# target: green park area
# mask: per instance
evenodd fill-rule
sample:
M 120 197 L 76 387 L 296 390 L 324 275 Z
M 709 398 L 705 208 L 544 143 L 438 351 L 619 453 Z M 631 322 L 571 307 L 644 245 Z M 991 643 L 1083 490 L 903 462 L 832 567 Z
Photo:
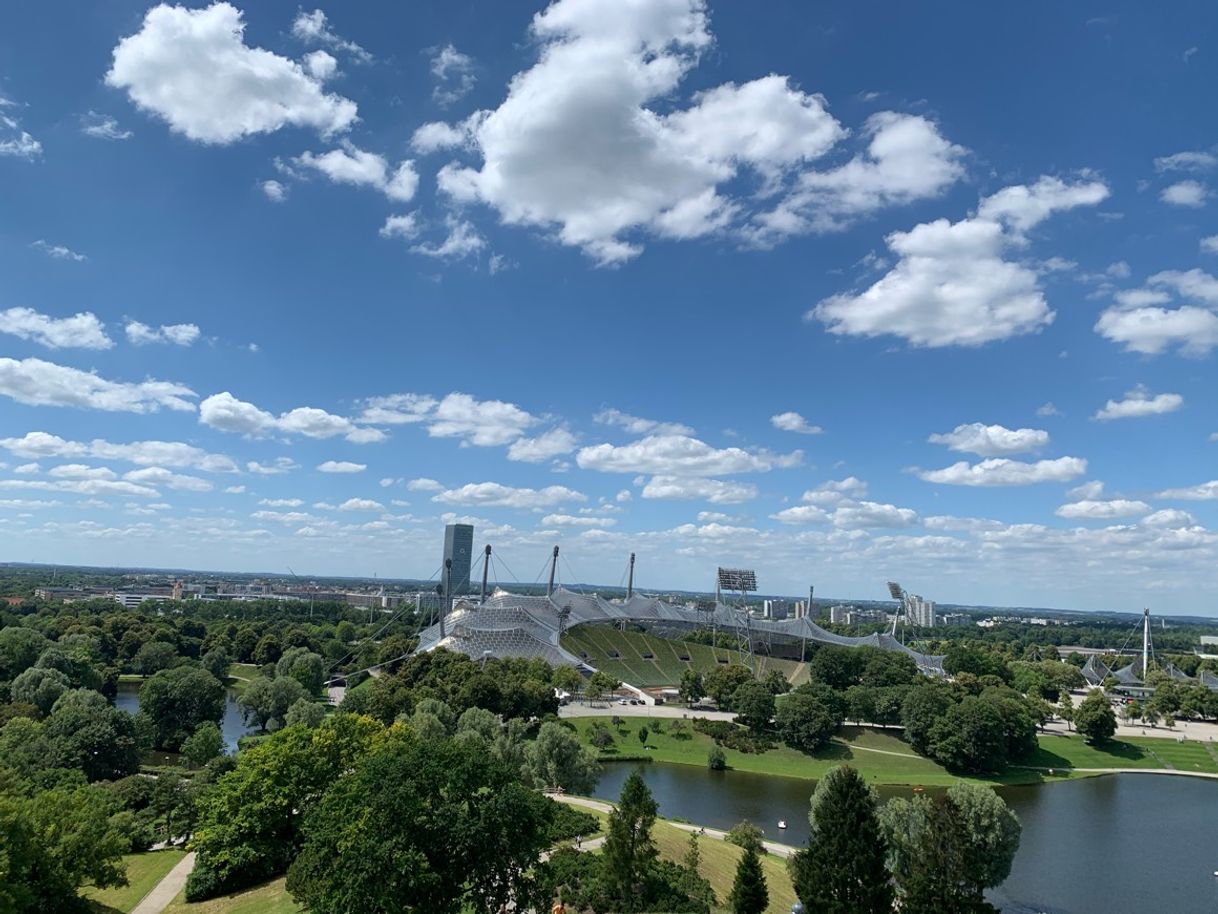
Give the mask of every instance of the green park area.
M 184 851 L 177 848 L 125 855 L 123 861 L 126 867 L 128 885 L 103 889 L 85 888 L 81 893 L 92 902 L 98 914 L 109 914 L 113 912 L 129 913 L 148 893 L 185 855 Z
M 193 903 L 187 903 L 181 893 L 165 908 L 163 914 L 299 914 L 303 910 L 286 890 L 284 876 L 245 891 Z
M 964 781 L 998 784 L 1032 784 L 1063 777 L 1085 777 L 1098 772 L 1073 770 L 1136 768 L 1218 773 L 1218 758 L 1206 744 L 1151 738 L 1116 739 L 1103 746 L 1090 746 L 1079 736 L 1039 735 L 1039 749 L 1020 766 L 1012 766 L 1002 776 L 973 778 L 954 775 L 937 763 L 918 754 L 892 730 L 846 727 L 825 747 L 809 754 L 782 745 L 757 753 L 722 747 L 728 769 L 767 775 L 817 779 L 839 764 L 850 764 L 875 785 L 914 786 L 947 786 Z M 650 760 L 705 767 L 714 742 L 710 736 L 694 731 L 690 721 L 682 720 L 674 733 L 673 720 L 622 716 L 620 726 L 609 725 L 616 742 L 599 753 L 602 760 Z M 595 722 L 608 723 L 605 717 L 571 718 L 583 742 L 588 742 Z M 644 725 L 649 729 L 645 744 L 638 739 L 638 732 Z

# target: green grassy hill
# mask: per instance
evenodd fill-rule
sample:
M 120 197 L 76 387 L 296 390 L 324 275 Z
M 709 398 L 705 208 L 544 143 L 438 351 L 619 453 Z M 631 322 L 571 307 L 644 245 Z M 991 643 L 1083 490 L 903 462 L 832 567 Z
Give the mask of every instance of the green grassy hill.
M 706 672 L 726 663 L 741 663 L 747 658 L 741 652 L 631 631 L 623 632 L 609 625 L 590 624 L 577 627 L 565 633 L 561 643 L 564 648 L 595 667 L 632 685 L 643 687 L 677 685 L 684 670 L 691 668 Z M 763 675 L 770 670 L 777 669 L 790 681 L 796 684 L 806 679 L 806 667 L 798 662 L 757 655 L 758 674 Z

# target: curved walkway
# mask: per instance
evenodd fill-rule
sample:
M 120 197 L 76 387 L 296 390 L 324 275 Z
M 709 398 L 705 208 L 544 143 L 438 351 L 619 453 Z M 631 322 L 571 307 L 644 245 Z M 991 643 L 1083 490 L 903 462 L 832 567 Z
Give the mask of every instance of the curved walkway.
M 148 893 L 131 912 L 131 914 L 160 914 L 184 888 L 188 877 L 193 870 L 196 856 L 194 852 L 190 852 L 178 862 L 170 872 L 155 886 Z
M 1141 774 L 1179 776 L 1209 779 L 1218 779 L 1218 773 L 1189 771 L 1178 769 L 1154 768 L 1099 768 L 1077 767 L 1050 767 L 1015 765 L 1009 767 L 1036 771 L 1099 774 Z

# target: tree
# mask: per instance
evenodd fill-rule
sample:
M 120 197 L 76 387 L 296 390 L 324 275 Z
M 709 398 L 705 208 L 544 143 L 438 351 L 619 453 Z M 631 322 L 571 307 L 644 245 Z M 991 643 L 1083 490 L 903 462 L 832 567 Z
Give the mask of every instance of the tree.
M 638 737 L 641 744 L 645 746 L 650 732 L 645 724 L 638 729 Z
M 530 776 L 538 786 L 560 787 L 568 792 L 589 793 L 599 776 L 600 767 L 595 755 L 580 744 L 575 734 L 557 722 L 547 722 L 541 726 L 536 739 L 526 750 L 526 763 Z
M 222 732 L 214 721 L 205 721 L 182 743 L 181 751 L 188 761 L 196 767 L 201 767 L 209 761 L 222 753 L 224 748 L 224 742 Z
M 838 727 L 827 706 L 811 692 L 800 687 L 791 692 L 777 710 L 775 720 L 779 736 L 788 745 L 803 752 L 813 752 L 825 745 Z
M 742 664 L 735 663 L 722 666 L 718 666 L 704 677 L 704 686 L 707 694 L 714 699 L 719 708 L 725 710 L 733 710 L 731 704 L 732 698 L 740 687 L 754 679 L 752 672 Z
M 706 694 L 703 678 L 700 672 L 692 668 L 687 668 L 682 673 L 678 688 L 680 699 L 687 704 L 695 704 Z
M 10 625 L 0 630 L 0 682 L 9 682 L 36 663 L 38 658 L 50 643 L 41 633 L 34 630 L 15 625 Z
M 310 728 L 318 726 L 326 716 L 326 711 L 324 706 L 308 698 L 301 698 L 292 704 L 286 712 L 284 722 L 285 726 L 303 725 Z
M 132 667 L 136 673 L 147 676 L 168 668 L 172 667 L 178 659 L 178 655 L 174 645 L 161 641 L 151 641 L 143 644 L 136 653 L 132 661 Z
M 775 701 L 774 694 L 768 686 L 756 679 L 744 683 L 732 693 L 731 706 L 736 712 L 738 722 L 755 731 L 767 729 L 775 711 Z
M 325 661 L 320 655 L 311 651 L 306 647 L 296 647 L 285 651 L 276 663 L 276 678 L 289 677 L 297 680 L 309 694 L 315 695 L 320 692 L 325 679 Z
M 464 908 L 490 914 L 513 902 L 523 911 L 534 900 L 532 874 L 539 854 L 548 843 L 553 802 L 519 784 L 513 772 L 475 747 L 450 741 L 422 742 L 394 737 L 359 761 L 352 774 L 338 779 L 304 821 L 302 848 L 288 871 L 287 888 L 307 909 L 335 914 L 387 914 L 404 911 L 455 914 Z
M 288 710 L 297 701 L 308 696 L 306 690 L 296 679 L 289 677 L 271 680 L 259 676 L 253 680 L 237 700 L 246 722 L 257 724 L 263 732 L 282 727 Z
M 752 848 L 760 854 L 763 850 L 763 831 L 757 826 L 746 819 L 738 823 L 729 830 L 726 837 L 727 841 L 742 848 Z
M 757 849 L 752 844 L 745 848 L 738 863 L 734 881 L 729 900 L 733 914 L 762 914 L 768 906 L 769 894 Z
M 586 687 L 586 691 L 590 699 L 597 700 L 601 698 L 607 693 L 611 693 L 620 687 L 620 681 L 600 671 L 596 671 L 589 677 Z
M 225 704 L 225 690 L 223 684 L 203 668 L 189 666 L 181 666 L 159 671 L 145 681 L 140 690 L 140 711 L 150 719 L 154 728 L 154 746 L 172 751 L 179 749 L 185 739 L 206 721 L 217 722 L 222 718 Z
M 131 715 L 115 708 L 100 693 L 85 689 L 67 691 L 56 702 L 46 724 L 46 736 L 60 746 L 64 762 L 83 771 L 88 780 L 116 779 L 138 772 L 139 762 L 134 724 Z
M 255 664 L 261 666 L 278 661 L 283 651 L 279 641 L 273 634 L 266 634 L 259 639 L 252 655 L 252 659 Z
M 617 805 L 610 814 L 602 855 L 603 865 L 602 876 L 608 894 L 620 911 L 636 911 L 643 894 L 642 883 L 646 870 L 657 858 L 657 850 L 651 834 L 658 807 L 639 772 L 635 771 L 626 779 Z
M 1074 707 L 1072 699 L 1068 691 L 1062 691 L 1060 700 L 1055 710 L 1058 717 L 1067 724 L 1067 729 L 1070 729 L 1071 724 L 1074 719 Z
M 721 771 L 727 769 L 727 763 L 725 754 L 722 748 L 716 744 L 711 747 L 708 753 L 708 768 L 713 771 Z
M 80 646 L 71 647 L 66 649 L 54 644 L 43 651 L 36 663 L 37 667 L 45 669 L 55 669 L 64 673 L 67 677 L 71 688 L 86 688 L 101 692 L 103 685 L 102 675 L 94 668 L 90 654 Z
M 203 654 L 201 661 L 205 669 L 223 683 L 227 681 L 229 669 L 233 661 L 231 653 L 223 647 L 213 649 Z
M 824 914 L 891 914 L 893 897 L 885 861 L 887 846 L 877 818 L 878 797 L 854 768 L 841 766 L 830 771 L 818 784 L 812 797 L 809 818 L 811 829 L 810 847 L 791 858 L 790 868 L 796 893 L 807 909 Z
M 962 827 L 967 837 L 965 868 L 965 886 L 979 901 L 985 889 L 998 886 L 1008 877 L 1020 843 L 1021 827 L 1018 819 L 1005 802 L 995 791 L 983 785 L 959 783 L 949 788 L 947 794 L 958 810 Z
M 690 831 L 686 852 L 682 865 L 685 872 L 685 877 L 682 881 L 681 886 L 682 891 L 691 899 L 702 904 L 708 909 L 715 904 L 715 895 L 709 884 L 700 874 L 700 867 L 701 859 L 698 832 Z
M 1111 739 L 1116 731 L 1116 720 L 1109 702 L 1101 690 L 1092 689 L 1074 712 L 1075 729 L 1090 743 L 1103 743 Z
M 1007 742 L 1001 713 L 993 704 L 978 696 L 968 696 L 964 700 L 950 708 L 931 730 L 929 754 L 950 770 L 975 773 L 1000 771 L 1007 763 Z
M 574 667 L 564 664 L 555 668 L 551 678 L 551 683 L 553 687 L 571 694 L 579 692 L 584 684 L 583 678 Z
M 58 669 L 27 668 L 16 677 L 11 684 L 11 700 L 15 703 L 25 703 L 35 706 L 44 715 L 48 714 L 58 698 L 70 689 L 70 684 L 67 676 Z
M 903 701 L 901 717 L 907 739 L 914 750 L 922 754 L 929 754 L 932 730 L 954 702 L 950 686 L 941 683 L 928 680 L 911 689 Z

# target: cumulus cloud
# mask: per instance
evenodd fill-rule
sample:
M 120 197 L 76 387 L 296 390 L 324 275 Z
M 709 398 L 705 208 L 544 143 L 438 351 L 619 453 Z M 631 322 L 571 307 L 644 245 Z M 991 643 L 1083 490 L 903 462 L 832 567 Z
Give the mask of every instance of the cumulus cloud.
M 1128 351 L 1155 356 L 1175 346 L 1185 356 L 1202 357 L 1218 346 L 1218 279 L 1198 268 L 1186 271 L 1164 271 L 1150 276 L 1145 287 L 1120 291 L 1114 296 L 1116 304 L 1103 312 L 1095 326 L 1096 333 L 1123 346 Z M 1172 302 L 1175 295 L 1189 303 L 1170 308 L 1164 306 Z
M 1108 400 L 1105 406 L 1094 414 L 1093 419 L 1103 421 L 1125 418 L 1135 418 L 1168 413 L 1178 410 L 1183 404 L 1184 400 L 1180 394 L 1172 393 L 1152 395 L 1142 386 L 1128 392 L 1123 400 Z
M 897 528 L 915 526 L 918 522 L 918 515 L 913 509 L 901 508 L 890 504 L 863 501 L 842 504 L 833 511 L 831 519 L 834 526 L 844 529 Z
M 507 455 L 509 460 L 536 463 L 545 461 L 559 455 L 569 453 L 575 449 L 577 442 L 575 435 L 563 428 L 554 428 L 537 437 L 529 438 L 519 438 L 509 445 Z
M 436 492 L 443 491 L 444 486 L 436 480 L 428 478 L 417 478 L 410 480 L 407 484 L 407 489 L 411 491 L 430 492 Z
M 1055 512 L 1057 516 L 1069 519 L 1092 519 L 1103 520 L 1141 515 L 1150 511 L 1150 506 L 1144 502 L 1136 500 L 1120 499 L 1096 500 L 1085 499 L 1060 506 Z
M 286 201 L 288 194 L 288 188 L 281 182 L 277 180 L 271 179 L 262 182 L 261 187 L 263 194 L 270 200 L 275 203 L 280 203 Z
M 355 42 L 342 38 L 331 28 L 326 13 L 319 8 L 309 12 L 299 11 L 292 25 L 292 33 L 295 38 L 307 44 L 321 44 L 351 55 L 353 59 L 360 63 L 368 63 L 372 61 L 372 55 Z
M 346 512 L 359 511 L 384 511 L 384 506 L 375 500 L 359 498 L 350 498 L 337 506 L 337 510 Z
M 324 473 L 339 474 L 352 474 L 362 472 L 368 467 L 364 464 L 346 461 L 341 461 L 327 460 L 317 466 L 317 470 Z
M 303 505 L 303 501 L 298 498 L 290 498 L 268 499 L 259 499 L 258 505 L 275 508 L 295 508 Z
M 129 321 L 124 328 L 128 340 L 135 345 L 142 345 L 160 343 L 169 343 L 181 346 L 190 346 L 200 338 L 201 332 L 199 327 L 192 323 L 175 324 L 152 327 L 137 321 Z
M 751 196 L 727 197 L 726 186 L 745 176 L 766 196 L 773 196 L 788 178 L 800 189 L 783 197 L 780 217 L 767 212 L 753 230 L 771 236 L 815 229 L 818 211 L 833 211 L 838 217 L 936 193 L 958 176 L 957 149 L 944 142 L 938 150 L 909 136 L 920 125 L 939 137 L 926 119 L 890 113 L 875 118 L 866 129 L 872 141 L 867 154 L 840 168 L 815 173 L 808 166 L 831 150 L 847 132 L 827 111 L 825 100 L 776 73 L 746 82 L 716 85 L 673 107 L 671 99 L 713 41 L 703 0 L 672 0 L 627 4 L 601 0 L 558 0 L 534 17 L 531 31 L 540 51 L 535 65 L 513 77 L 503 104 L 468 124 L 468 144 L 481 160 L 477 168 L 454 163 L 439 171 L 440 188 L 458 203 L 478 201 L 495 208 L 504 223 L 551 230 L 560 243 L 577 247 L 600 264 L 617 264 L 640 254 L 645 237 L 696 238 L 748 223 Z M 431 128 L 420 144 L 457 144 L 456 132 Z
M 694 435 L 694 429 L 681 423 L 665 422 L 643 418 L 626 413 L 614 408 L 608 408 L 602 410 L 593 416 L 593 422 L 618 427 L 633 435 L 663 434 L 668 435 Z
M 387 239 L 400 238 L 409 240 L 416 237 L 420 230 L 416 216 L 412 213 L 389 215 L 378 232 L 379 236 Z
M 363 402 L 363 410 L 359 422 L 378 424 L 408 424 L 422 422 L 430 416 L 439 401 L 431 396 L 411 393 L 402 393 L 370 398 Z
M 758 493 L 757 487 L 753 484 L 694 477 L 688 478 L 661 475 L 651 477 L 644 486 L 641 495 L 644 499 L 669 500 L 703 500 L 713 504 L 739 504 L 756 498 Z
M 385 434 L 377 429 L 358 426 L 348 419 L 314 407 L 298 407 L 277 416 L 250 403 L 239 400 L 226 391 L 206 398 L 199 406 L 201 423 L 220 430 L 244 435 L 253 438 L 268 437 L 277 433 L 302 435 L 310 438 L 323 439 L 341 435 L 353 443 L 370 443 L 384 440 Z
M 1206 171 L 1218 166 L 1218 157 L 1211 153 L 1202 151 L 1185 151 L 1178 153 L 1156 158 L 1154 162 L 1155 170 L 1160 173 L 1172 171 Z
M 44 491 L 67 492 L 88 496 L 105 495 L 117 495 L 159 498 L 161 494 L 156 489 L 129 481 L 104 478 L 77 478 L 73 479 L 39 480 L 0 480 L 0 489 L 18 489 Z
M 889 235 L 886 243 L 899 262 L 886 274 L 861 293 L 841 293 L 823 300 L 805 316 L 822 322 L 832 334 L 870 337 L 893 334 L 920 347 L 973 346 L 1039 331 L 1055 318 L 1039 286 L 1038 272 L 1028 266 L 1004 259 L 1007 250 L 1025 243 L 1025 233 L 1055 212 L 1098 203 L 1108 197 L 1108 188 L 1098 180 L 1068 183 L 1054 177 L 1043 177 L 1033 184 L 1008 187 L 981 201 L 976 216 L 953 223 L 942 219 Z
M 174 473 L 163 467 L 151 466 L 125 473 L 123 478 L 128 481 L 155 486 L 160 486 L 176 490 L 202 492 L 210 491 L 213 487 L 212 483 L 204 479 L 190 475 Z
M 42 155 L 42 144 L 22 128 L 18 119 L 0 110 L 0 156 L 20 158 L 30 163 Z M 14 103 L 0 94 L 0 109 L 13 107 Z
M 414 253 L 442 260 L 459 260 L 477 253 L 486 247 L 487 241 L 477 230 L 472 222 L 449 215 L 445 221 L 448 234 L 438 243 L 420 242 L 409 249 Z
M 1191 208 L 1200 208 L 1204 206 L 1209 195 L 1207 187 L 1201 182 L 1194 180 L 1185 180 L 1170 185 L 1162 190 L 1160 194 L 1161 201 L 1170 205 Z
M 450 393 L 435 405 L 428 416 L 428 434 L 432 437 L 461 439 L 463 444 L 487 447 L 507 445 L 520 438 L 541 420 L 514 404 L 496 400 L 480 401 L 470 395 L 462 393 Z
M 606 472 L 639 473 L 686 478 L 766 471 L 797 466 L 802 460 L 802 452 L 797 450 L 785 455 L 773 454 L 767 451 L 747 451 L 738 447 L 716 448 L 698 439 L 685 435 L 657 434 L 620 446 L 605 443 L 580 449 L 576 458 L 579 468 Z
M 113 141 L 127 140 L 133 136 L 133 131 L 122 129 L 114 117 L 90 110 L 87 114 L 80 118 L 81 133 L 92 138 Z
M 801 434 L 814 435 L 823 433 L 822 427 L 809 423 L 799 412 L 785 412 L 771 416 L 771 424 L 776 428 L 781 430 Z
M 1049 432 L 1032 428 L 1009 429 L 999 425 L 988 425 L 976 422 L 958 426 L 950 433 L 932 434 L 927 441 L 931 443 L 943 444 L 955 451 L 976 454 L 983 457 L 997 457 L 1037 450 L 1049 444 Z
M 106 334 L 102 323 L 92 312 L 80 312 L 70 317 L 54 318 L 25 307 L 14 307 L 0 312 L 0 333 L 5 333 L 29 340 L 51 349 L 66 348 L 107 349 L 113 346 L 113 342 Z
M 57 244 L 52 244 L 41 238 L 32 243 L 31 247 L 44 253 L 54 259 L 76 262 L 86 262 L 88 259 L 87 255 L 74 251 L 66 246 Z
M 492 482 L 466 484 L 460 488 L 443 490 L 432 496 L 432 501 L 442 504 L 485 507 L 503 507 L 525 509 L 554 507 L 565 502 L 586 501 L 586 495 L 562 486 L 550 486 L 539 489 L 512 487 Z
M 942 469 L 919 471 L 917 475 L 924 481 L 941 484 L 971 486 L 1017 486 L 1048 482 L 1065 482 L 1084 474 L 1087 468 L 1087 460 L 1075 457 L 1062 457 L 1049 460 L 1041 460 L 1033 463 L 1017 461 L 1005 458 L 991 458 L 972 465 L 964 460 Z
M 266 476 L 283 474 L 299 468 L 298 464 L 289 457 L 280 457 L 268 463 L 261 463 L 257 461 L 248 461 L 245 468 L 251 473 Z
M 105 379 L 96 374 L 32 358 L 21 360 L 0 357 L 0 393 L 26 405 L 75 407 L 115 412 L 152 413 L 164 408 L 180 411 L 192 411 L 197 408 L 191 400 L 197 395 L 190 389 L 177 383 L 150 379 L 140 382 L 118 382 Z
M 147 11 L 139 31 L 121 40 L 113 51 L 113 64 L 105 78 L 108 85 L 125 90 L 137 107 L 166 121 L 171 129 L 197 142 L 226 145 L 247 136 L 272 132 L 286 126 L 311 127 L 326 135 L 344 131 L 356 120 L 357 105 L 350 100 L 324 90 L 322 82 L 296 62 L 266 50 L 245 45 L 242 12 L 227 2 L 219 2 L 200 10 L 161 4 Z
M 28 458 L 62 457 L 67 458 L 90 457 L 108 460 L 122 460 L 140 465 L 190 468 L 208 472 L 233 473 L 239 470 L 233 459 L 225 455 L 212 453 L 186 443 L 151 440 L 117 444 L 98 437 L 87 442 L 67 440 L 43 431 L 33 431 L 19 438 L 0 438 L 0 446 L 18 456 Z
M 1203 237 L 1199 243 L 1201 251 L 1205 253 L 1218 254 L 1218 235 Z
M 1195 500 L 1199 501 L 1208 500 L 1218 500 L 1218 480 L 1212 480 L 1193 486 L 1181 488 L 1168 489 L 1157 493 L 1156 498 L 1167 499 Z
M 583 516 L 575 516 L 563 514 L 548 514 L 541 519 L 541 527 L 572 527 L 595 528 L 608 528 L 616 525 L 616 519 L 610 518 Z
M 413 198 L 418 186 L 418 175 L 411 160 L 402 161 L 394 169 L 382 155 L 360 149 L 350 142 L 345 142 L 341 148 L 333 149 L 319 155 L 306 151 L 292 160 L 297 167 L 320 173 L 335 183 L 367 187 L 377 190 L 394 202 L 406 202 Z
M 432 95 L 434 101 L 442 107 L 446 107 L 458 101 L 470 92 L 475 84 L 474 61 L 470 56 L 459 51 L 450 43 L 436 51 L 430 61 L 430 70 L 436 82 Z

